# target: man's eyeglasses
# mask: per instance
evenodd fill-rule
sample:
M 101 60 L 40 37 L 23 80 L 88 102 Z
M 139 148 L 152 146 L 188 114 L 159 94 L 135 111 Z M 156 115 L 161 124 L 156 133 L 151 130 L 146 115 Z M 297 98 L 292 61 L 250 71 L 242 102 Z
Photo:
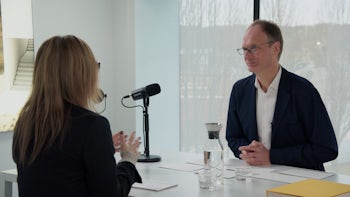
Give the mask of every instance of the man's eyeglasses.
M 259 48 L 262 48 L 260 47 L 267 44 L 271 44 L 275 42 L 276 41 L 267 41 L 267 42 L 257 45 L 253 45 L 249 47 L 245 48 L 245 47 L 237 49 L 238 54 L 243 55 L 246 53 L 244 52 L 250 52 L 248 53 L 252 54 L 256 53 Z

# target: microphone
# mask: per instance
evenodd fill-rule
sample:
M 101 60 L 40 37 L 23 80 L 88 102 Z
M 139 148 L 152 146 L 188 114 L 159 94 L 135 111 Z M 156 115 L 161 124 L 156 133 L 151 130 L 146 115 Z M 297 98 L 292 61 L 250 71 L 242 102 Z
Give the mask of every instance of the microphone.
M 121 102 L 123 106 L 129 108 L 138 107 L 142 107 L 143 111 L 143 126 L 144 142 L 145 149 L 144 154 L 141 154 L 137 161 L 140 162 L 157 162 L 161 160 L 161 157 L 157 155 L 150 155 L 149 146 L 149 117 L 148 113 L 149 97 L 158 94 L 161 90 L 159 84 L 156 83 L 140 88 L 133 91 L 129 94 L 125 96 L 121 99 Z M 128 97 L 132 97 L 134 101 L 135 100 L 143 99 L 143 107 L 139 105 L 133 106 L 130 107 L 123 104 L 123 99 L 128 98 Z
M 161 90 L 159 85 L 160 84 L 154 83 L 138 89 L 134 90 L 129 94 L 123 97 L 124 98 L 132 97 L 134 99 L 132 100 L 137 100 L 148 97 L 155 95 L 161 92 Z

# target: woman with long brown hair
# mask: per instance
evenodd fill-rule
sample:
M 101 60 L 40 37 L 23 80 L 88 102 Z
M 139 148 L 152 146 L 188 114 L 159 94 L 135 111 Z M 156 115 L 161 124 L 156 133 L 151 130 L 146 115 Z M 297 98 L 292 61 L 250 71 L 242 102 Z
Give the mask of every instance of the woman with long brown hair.
M 108 119 L 92 111 L 94 105 L 99 99 L 101 91 L 98 87 L 98 76 L 99 66 L 89 46 L 82 40 L 72 35 L 65 36 L 55 36 L 45 41 L 39 49 L 36 56 L 33 77 L 33 83 L 31 95 L 22 110 L 14 130 L 13 145 L 13 158 L 17 165 L 19 196 L 24 197 L 58 196 L 62 197 L 72 196 L 76 197 L 83 196 L 114 196 L 127 196 L 133 182 L 141 182 L 141 178 L 134 165 L 139 155 L 137 150 L 140 144 L 140 138 L 135 138 L 135 131 L 128 137 L 121 132 L 113 136 L 113 141 Z M 117 164 L 113 155 L 117 150 L 121 152 L 122 160 Z

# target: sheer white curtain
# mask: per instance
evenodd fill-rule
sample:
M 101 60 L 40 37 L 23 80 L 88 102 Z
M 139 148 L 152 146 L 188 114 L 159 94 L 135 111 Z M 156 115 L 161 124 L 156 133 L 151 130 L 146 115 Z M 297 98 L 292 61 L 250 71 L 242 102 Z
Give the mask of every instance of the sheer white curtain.
M 337 161 L 341 163 L 350 162 L 350 125 L 350 88 L 349 84 L 350 74 L 350 4 L 350 0 L 310 0 L 306 1 L 300 0 L 287 0 L 283 1 L 273 0 L 266 0 L 261 3 L 261 18 L 275 21 L 281 28 L 284 36 L 285 44 L 285 48 L 281 58 L 281 64 L 289 70 L 294 72 L 310 80 L 319 91 L 322 98 L 326 106 L 334 127 L 337 136 L 339 147 L 339 155 Z
M 200 152 L 206 136 L 205 122 L 219 121 L 224 124 L 221 133 L 221 140 L 226 146 L 225 134 L 227 109 L 230 92 L 234 82 L 243 77 L 249 75 L 242 57 L 237 54 L 235 49 L 241 47 L 242 37 L 247 27 L 253 20 L 253 1 L 239 0 L 180 0 L 180 55 L 181 119 L 181 151 Z M 319 91 L 327 108 L 337 135 L 340 148 L 339 159 L 345 159 L 346 152 L 350 149 L 345 142 L 350 142 L 348 134 L 350 127 L 350 87 L 348 82 L 350 78 L 350 24 L 350 0 L 344 0 L 287 0 L 283 1 L 277 0 L 266 0 L 261 2 L 260 18 L 274 21 L 281 27 L 285 42 L 284 49 L 281 59 L 281 64 L 289 70 L 309 79 Z
M 223 126 L 221 133 L 221 141 L 226 144 L 224 137 L 225 135 L 227 108 L 231 89 L 234 82 L 240 78 L 249 74 L 244 64 L 242 57 L 236 53 L 236 49 L 240 47 L 242 37 L 247 25 L 253 20 L 253 6 L 250 1 L 242 0 L 231 1 L 227 0 L 180 0 L 180 92 L 180 111 L 181 131 L 180 135 L 181 145 L 181 151 L 187 151 L 196 152 L 201 151 L 204 141 L 207 136 L 206 129 L 203 123 L 210 122 L 221 122 Z

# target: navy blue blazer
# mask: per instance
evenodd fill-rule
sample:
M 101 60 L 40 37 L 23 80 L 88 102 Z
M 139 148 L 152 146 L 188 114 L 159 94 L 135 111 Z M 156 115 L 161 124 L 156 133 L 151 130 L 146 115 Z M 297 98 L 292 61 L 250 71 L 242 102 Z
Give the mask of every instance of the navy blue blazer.
M 271 163 L 312 169 L 325 171 L 322 163 L 333 160 L 338 156 L 338 147 L 336 137 L 329 117 L 326 109 L 316 88 L 307 80 L 288 71 L 281 67 L 282 71 L 273 118 L 272 125 L 270 156 Z M 248 145 L 254 140 L 259 140 L 257 129 L 256 116 L 256 89 L 254 85 L 255 79 L 254 74 L 236 82 L 233 87 L 231 93 L 227 119 L 226 138 L 228 145 L 233 152 L 235 156 L 239 158 L 240 151 L 237 149 L 241 146 Z

